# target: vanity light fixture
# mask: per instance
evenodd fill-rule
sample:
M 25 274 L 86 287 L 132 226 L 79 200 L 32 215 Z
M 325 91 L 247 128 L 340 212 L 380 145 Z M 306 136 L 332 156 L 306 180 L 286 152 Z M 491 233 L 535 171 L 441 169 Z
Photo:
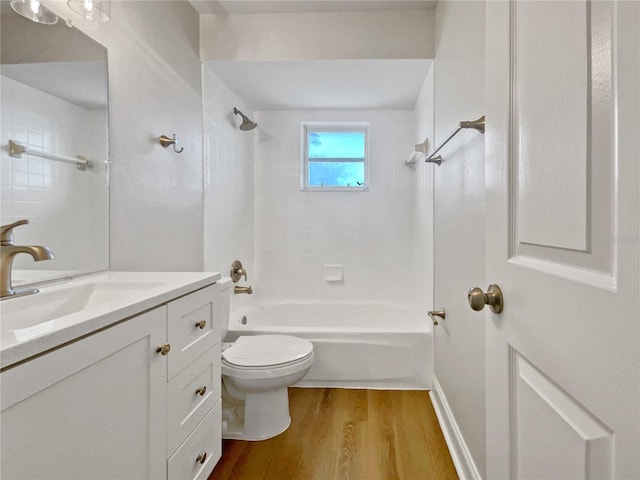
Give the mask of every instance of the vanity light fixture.
M 88 20 L 98 23 L 105 23 L 109 21 L 110 15 L 111 0 L 68 0 L 67 4 L 72 10 Z
M 55 14 L 45 7 L 37 0 L 12 0 L 10 5 L 13 10 L 20 15 L 34 22 L 43 24 L 52 25 L 57 23 L 58 18 Z

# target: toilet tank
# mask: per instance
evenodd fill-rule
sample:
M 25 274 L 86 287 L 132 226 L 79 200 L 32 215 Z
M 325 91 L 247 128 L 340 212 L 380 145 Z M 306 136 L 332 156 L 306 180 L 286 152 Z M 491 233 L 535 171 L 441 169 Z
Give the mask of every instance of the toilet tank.
M 220 303 L 219 305 L 220 325 L 221 326 L 220 337 L 221 341 L 223 341 L 227 334 L 230 317 L 230 311 L 231 295 L 233 288 L 231 278 L 227 277 L 223 277 L 218 283 L 221 287 L 219 299 Z

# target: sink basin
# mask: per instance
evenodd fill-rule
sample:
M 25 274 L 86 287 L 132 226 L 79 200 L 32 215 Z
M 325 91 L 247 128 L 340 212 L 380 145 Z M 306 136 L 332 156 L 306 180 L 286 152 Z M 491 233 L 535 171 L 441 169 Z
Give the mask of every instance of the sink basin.
M 0 367 L 4 368 L 12 364 L 43 352 L 160 305 L 185 294 L 216 282 L 220 279 L 220 273 L 183 272 L 107 272 L 100 274 L 71 280 L 61 284 L 42 287 L 36 294 L 7 299 L 0 302 Z
M 2 335 L 13 335 L 17 341 L 23 341 L 55 330 L 57 325 L 55 320 L 84 310 L 99 308 L 107 308 L 119 305 L 139 295 L 141 291 L 157 288 L 164 284 L 161 282 L 92 282 L 76 286 L 66 285 L 62 288 L 56 287 L 45 289 L 36 294 L 3 301 L 1 308 L 3 322 L 1 330 Z

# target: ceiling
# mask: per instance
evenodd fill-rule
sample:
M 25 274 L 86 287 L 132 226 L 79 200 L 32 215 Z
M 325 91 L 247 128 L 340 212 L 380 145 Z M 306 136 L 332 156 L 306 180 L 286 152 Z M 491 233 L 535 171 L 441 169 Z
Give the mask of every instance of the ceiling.
M 383 59 L 377 60 L 320 60 L 298 61 L 246 61 L 224 60 L 206 62 L 222 81 L 254 110 L 367 109 L 413 109 L 432 61 L 425 59 Z M 429 10 L 435 8 L 437 2 L 432 0 L 195 0 L 189 0 L 190 4 L 201 14 L 265 14 L 367 11 Z
M 199 14 L 252 14 L 275 13 L 307 13 L 330 12 L 366 11 L 413 10 L 429 10 L 435 8 L 437 0 L 188 0 Z
M 417 59 L 401 59 L 397 60 L 325 60 L 303 61 L 211 61 L 205 62 L 224 83 L 254 110 L 373 109 L 413 109 L 431 64 L 431 60 Z

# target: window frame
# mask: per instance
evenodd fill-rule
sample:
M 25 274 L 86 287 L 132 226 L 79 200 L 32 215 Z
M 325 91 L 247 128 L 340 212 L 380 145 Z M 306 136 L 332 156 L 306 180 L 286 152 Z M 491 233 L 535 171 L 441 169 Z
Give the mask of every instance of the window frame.
M 369 191 L 369 147 L 368 143 L 369 137 L 368 131 L 369 127 L 369 122 L 302 122 L 301 129 L 302 142 L 301 163 L 301 176 L 300 191 L 353 191 L 360 192 Z M 309 175 L 308 136 L 309 132 L 356 132 L 364 134 L 364 157 L 362 162 L 364 167 L 364 181 L 363 185 L 348 186 L 313 186 L 309 185 L 308 173 Z M 334 159 L 334 161 L 345 160 L 349 161 L 351 159 Z

